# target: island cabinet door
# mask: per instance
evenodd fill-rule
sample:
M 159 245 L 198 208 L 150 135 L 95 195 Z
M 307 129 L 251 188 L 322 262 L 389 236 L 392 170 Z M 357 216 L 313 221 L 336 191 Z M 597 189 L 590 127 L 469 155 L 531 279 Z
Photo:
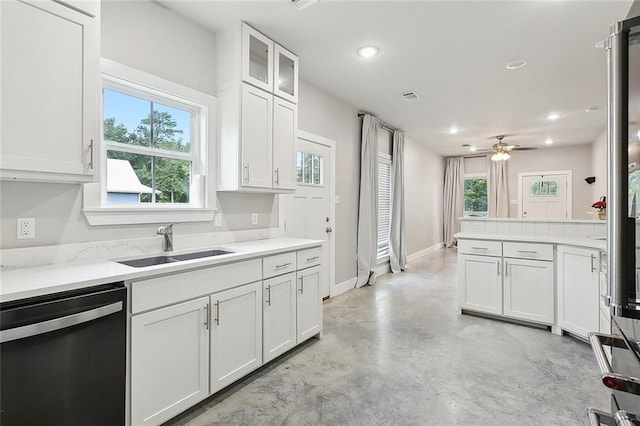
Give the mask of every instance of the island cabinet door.
M 260 281 L 211 295 L 211 393 L 216 392 L 239 379 L 262 364 L 262 282 Z
M 459 305 L 461 309 L 465 309 L 499 315 L 502 315 L 502 271 L 503 267 L 501 258 L 485 256 L 465 255 L 459 255 L 458 269 L 459 291 Z
M 577 335 L 586 339 L 589 332 L 597 331 L 599 327 L 599 252 L 595 250 L 585 249 L 573 247 L 559 246 L 557 250 L 558 324 L 561 329 Z
M 503 259 L 504 271 L 504 315 L 514 318 L 533 321 L 550 325 L 554 323 L 554 267 L 553 262 L 545 261 L 518 259 Z
M 131 409 L 132 425 L 158 425 L 182 412 L 209 395 L 209 363 L 208 297 L 197 299 L 133 316 L 131 320 Z

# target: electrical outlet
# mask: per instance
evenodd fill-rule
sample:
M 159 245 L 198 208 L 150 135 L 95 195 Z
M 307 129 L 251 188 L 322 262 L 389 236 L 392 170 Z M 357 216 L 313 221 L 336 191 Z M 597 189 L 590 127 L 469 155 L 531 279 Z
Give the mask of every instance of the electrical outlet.
M 252 225 L 257 225 L 258 223 L 258 214 L 256 213 L 252 213 Z
M 17 218 L 17 239 L 30 239 L 35 238 L 35 218 Z
M 219 227 L 222 226 L 222 214 L 220 213 L 216 213 L 214 217 L 214 225 L 215 227 Z

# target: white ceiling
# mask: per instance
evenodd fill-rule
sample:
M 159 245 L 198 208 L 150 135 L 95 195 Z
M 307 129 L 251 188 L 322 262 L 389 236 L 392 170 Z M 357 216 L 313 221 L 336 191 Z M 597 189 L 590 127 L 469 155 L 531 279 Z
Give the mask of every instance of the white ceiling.
M 632 1 L 571 1 L 557 0 L 535 1 L 360 1 L 324 0 L 302 11 L 296 10 L 289 0 L 257 1 L 216 1 L 158 0 L 165 6 L 214 31 L 244 20 L 300 57 L 300 77 L 361 110 L 372 113 L 391 126 L 404 130 L 407 136 L 444 155 L 469 153 L 462 143 L 488 148 L 496 141 L 491 138 L 499 134 L 514 135 L 504 139 L 508 143 L 545 148 L 545 138 L 554 138 L 556 146 L 592 143 L 606 126 L 606 72 L 604 51 L 593 46 L 608 36 L 610 23 L 626 17 Z M 364 45 L 376 45 L 381 54 L 369 60 L 358 57 L 355 50 Z M 411 89 L 422 97 L 418 102 L 408 103 L 399 95 Z M 527 65 L 519 70 L 507 70 L 504 65 L 516 59 L 526 59 Z M 564 115 L 553 123 L 544 118 L 552 110 Z M 456 135 L 448 134 L 448 128 L 455 125 L 462 130 Z M 596 111 L 586 112 L 589 107 L 598 107 Z

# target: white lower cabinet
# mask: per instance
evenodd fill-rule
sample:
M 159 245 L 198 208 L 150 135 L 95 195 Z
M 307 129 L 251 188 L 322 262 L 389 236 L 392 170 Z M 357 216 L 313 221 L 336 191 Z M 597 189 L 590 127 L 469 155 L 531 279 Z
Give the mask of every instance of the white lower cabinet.
M 527 320 L 552 325 L 555 319 L 554 312 L 554 262 L 534 260 L 505 258 L 503 261 L 504 265 L 504 315 L 513 318 Z
M 289 350 L 297 344 L 296 327 L 296 307 L 297 303 L 296 274 L 294 272 L 268 279 L 263 281 L 264 295 L 264 309 L 263 313 L 264 327 L 263 357 L 264 362 L 268 362 Z
M 211 393 L 216 392 L 239 379 L 262 364 L 262 282 L 257 282 L 215 294 L 210 297 L 211 310 Z
M 458 248 L 462 252 L 458 257 L 459 305 L 462 309 L 550 325 L 554 324 L 555 317 L 554 312 L 554 277 L 553 246 L 544 244 L 468 240 Z M 485 256 L 473 254 L 478 252 L 487 252 L 495 255 Z
M 502 259 L 495 257 L 462 254 L 458 256 L 459 308 L 498 315 L 502 315 L 502 279 L 501 275 Z
M 564 246 L 558 246 L 557 253 L 558 310 L 558 325 L 561 329 L 577 335 L 586 338 L 589 332 L 599 330 L 600 325 L 599 310 L 599 252 L 595 250 Z
M 316 335 L 321 331 L 322 317 L 322 297 L 320 292 L 321 279 L 320 281 L 321 266 L 316 266 L 297 272 L 297 313 L 296 317 L 297 343 L 300 343 Z
M 133 425 L 157 425 L 177 415 L 209 395 L 209 331 L 207 325 L 207 308 L 209 301 L 208 296 L 133 316 L 131 322 L 131 413 Z

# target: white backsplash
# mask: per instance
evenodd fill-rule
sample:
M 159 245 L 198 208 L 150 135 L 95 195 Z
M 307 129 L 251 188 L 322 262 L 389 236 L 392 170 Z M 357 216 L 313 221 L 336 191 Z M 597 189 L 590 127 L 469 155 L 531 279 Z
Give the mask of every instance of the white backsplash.
M 601 238 L 606 237 L 607 231 L 607 226 L 606 221 L 589 221 L 585 220 L 565 221 L 548 221 L 525 219 L 527 220 L 505 219 L 469 218 L 463 218 L 461 221 L 461 231 L 466 233 L 500 235 L 512 235 L 534 237 L 543 237 L 550 236 L 568 239 Z
M 157 253 L 163 251 L 163 237 L 158 235 L 153 237 L 119 240 L 111 240 L 69 244 L 0 250 L 0 269 L 9 269 L 68 262 L 111 259 Z M 199 248 L 220 246 L 229 243 L 280 237 L 280 228 L 262 228 L 264 229 L 190 234 L 174 234 L 174 250 L 178 251 Z

